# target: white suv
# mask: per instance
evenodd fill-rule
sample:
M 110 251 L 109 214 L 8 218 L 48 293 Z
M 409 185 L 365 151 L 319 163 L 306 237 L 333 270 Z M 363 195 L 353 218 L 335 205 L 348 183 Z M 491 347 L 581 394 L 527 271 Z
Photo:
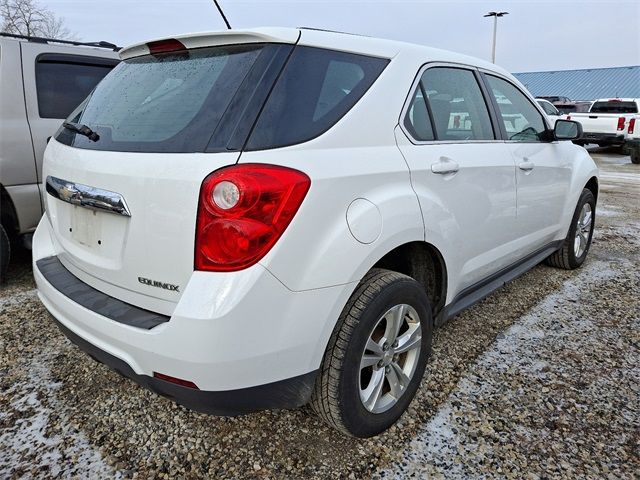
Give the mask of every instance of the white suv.
M 454 53 L 391 41 L 306 29 L 259 29 L 190 35 L 135 45 L 121 51 L 122 61 L 71 116 L 49 144 L 45 155 L 46 213 L 34 237 L 34 272 L 40 298 L 67 336 L 94 357 L 141 384 L 194 409 L 221 415 L 310 404 L 323 419 L 343 432 L 362 437 L 378 434 L 398 420 L 417 390 L 429 355 L 433 326 L 438 325 L 543 260 L 566 269 L 583 264 L 591 241 L 598 188 L 597 169 L 585 150 L 567 141 L 579 137 L 579 123 L 558 120 L 554 132 L 538 104 L 512 76 L 491 64 Z

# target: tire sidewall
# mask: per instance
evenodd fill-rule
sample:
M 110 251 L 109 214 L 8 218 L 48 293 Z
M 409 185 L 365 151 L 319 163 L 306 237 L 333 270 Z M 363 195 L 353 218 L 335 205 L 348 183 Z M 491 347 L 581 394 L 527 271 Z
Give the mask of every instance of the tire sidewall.
M 433 328 L 433 322 L 428 298 L 422 286 L 411 278 L 398 280 L 387 286 L 366 306 L 351 336 L 345 357 L 339 385 L 343 423 L 351 433 L 358 437 L 370 437 L 387 429 L 397 421 L 411 402 L 421 382 L 430 353 Z M 395 405 L 385 412 L 374 414 L 365 409 L 361 401 L 359 389 L 360 361 L 368 338 L 375 325 L 385 312 L 394 306 L 403 303 L 413 306 L 420 318 L 422 333 L 422 340 L 419 360 L 408 388 Z
M 583 264 L 589 252 L 592 240 L 595 225 L 596 215 L 596 202 L 593 194 L 589 189 L 584 189 L 582 192 L 575 210 L 567 239 L 569 243 L 569 247 L 568 257 L 571 268 L 577 268 Z M 574 243 L 578 222 L 583 207 L 586 203 L 590 204 L 592 212 L 592 220 L 587 242 L 587 247 L 580 257 L 575 257 Z

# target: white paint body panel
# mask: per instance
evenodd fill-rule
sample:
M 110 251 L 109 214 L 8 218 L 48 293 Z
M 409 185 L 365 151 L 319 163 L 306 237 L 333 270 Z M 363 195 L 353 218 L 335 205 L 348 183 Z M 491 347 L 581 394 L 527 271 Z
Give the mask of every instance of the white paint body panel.
M 241 153 L 173 154 L 103 152 L 74 149 L 51 141 L 45 155 L 44 177 L 50 175 L 123 194 L 133 216 L 129 219 L 103 214 L 97 224 L 107 233 L 104 246 L 86 246 L 98 237 L 85 236 L 82 243 L 69 234 L 75 207 L 48 197 L 49 216 L 42 220 L 34 238 L 34 261 L 55 254 L 75 276 L 97 289 L 133 305 L 171 316 L 170 321 L 149 331 L 127 327 L 90 312 L 57 292 L 33 267 L 41 299 L 64 325 L 89 342 L 127 362 L 137 373 L 151 375 L 153 371 L 191 380 L 204 390 L 227 390 L 264 384 L 317 370 L 328 340 L 343 307 L 363 276 L 388 252 L 409 242 L 428 242 L 440 251 L 448 268 L 447 303 L 462 290 L 534 251 L 538 244 L 564 237 L 580 191 L 597 170 L 584 150 L 567 142 L 534 146 L 514 145 L 503 142 L 412 144 L 397 124 L 417 72 L 427 62 L 449 62 L 475 66 L 514 78 L 492 64 L 461 55 L 403 43 L 326 32 L 264 29 L 251 33 L 204 34 L 180 38 L 185 44 L 201 46 L 252 37 L 256 41 L 274 39 L 389 58 L 391 62 L 366 94 L 337 124 L 315 139 L 289 147 Z M 285 233 L 257 265 L 234 273 L 193 272 L 193 254 L 197 203 L 201 182 L 211 171 L 236 162 L 284 165 L 304 172 L 311 180 L 311 188 Z M 442 157 L 454 159 L 462 168 L 449 178 L 431 173 L 430 165 Z M 139 276 L 181 285 L 179 294 L 138 283 Z M 533 173 L 523 177 L 517 170 L 517 160 L 525 155 L 537 163 Z M 123 51 L 124 56 L 144 51 L 144 44 Z

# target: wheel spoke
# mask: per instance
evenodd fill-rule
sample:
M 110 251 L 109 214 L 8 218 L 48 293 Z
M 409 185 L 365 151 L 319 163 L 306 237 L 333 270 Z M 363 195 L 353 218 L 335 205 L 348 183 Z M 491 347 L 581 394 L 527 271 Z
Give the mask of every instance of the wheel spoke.
M 399 305 L 390 310 L 385 316 L 387 323 L 385 332 L 385 336 L 388 342 L 392 344 L 396 341 L 398 334 L 404 322 L 404 318 L 407 312 L 407 305 L 403 304 L 404 305 Z
M 398 338 L 398 347 L 394 350 L 396 354 L 400 354 L 414 349 L 420 346 L 421 342 L 421 331 L 420 324 L 412 325 L 410 329 Z
M 364 352 L 369 351 L 378 356 L 382 356 L 383 354 L 383 349 L 381 345 L 376 342 L 371 338 L 369 338 L 366 345 L 365 350 L 366 351 Z
M 389 370 L 386 374 L 386 377 L 389 383 L 391 389 L 391 393 L 397 400 L 402 394 L 406 389 L 411 379 L 406 375 L 402 369 L 396 362 L 391 362 Z
M 582 220 L 581 225 L 581 226 L 583 230 L 586 228 L 590 227 L 592 219 L 592 212 L 589 210 L 585 210 L 585 213 Z
M 360 367 L 361 370 L 368 367 L 375 365 L 382 359 L 382 357 L 378 355 L 373 355 L 365 354 L 362 358 L 361 360 Z
M 374 411 L 376 405 L 380 398 L 385 378 L 384 370 L 378 370 L 373 373 L 370 382 L 366 389 L 360 393 L 365 408 L 370 411 Z

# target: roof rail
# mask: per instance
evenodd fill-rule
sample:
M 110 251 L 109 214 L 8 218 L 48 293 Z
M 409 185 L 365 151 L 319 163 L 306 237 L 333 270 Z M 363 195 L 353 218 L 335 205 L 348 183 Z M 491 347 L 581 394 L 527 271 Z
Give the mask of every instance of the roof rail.
M 110 49 L 117 52 L 122 48 L 112 43 L 104 41 L 94 42 L 81 42 L 66 40 L 54 39 L 42 37 L 21 35 L 2 32 L 0 32 L 0 36 L 26 40 L 38 43 L 57 43 L 78 46 L 84 46 L 104 48 Z

